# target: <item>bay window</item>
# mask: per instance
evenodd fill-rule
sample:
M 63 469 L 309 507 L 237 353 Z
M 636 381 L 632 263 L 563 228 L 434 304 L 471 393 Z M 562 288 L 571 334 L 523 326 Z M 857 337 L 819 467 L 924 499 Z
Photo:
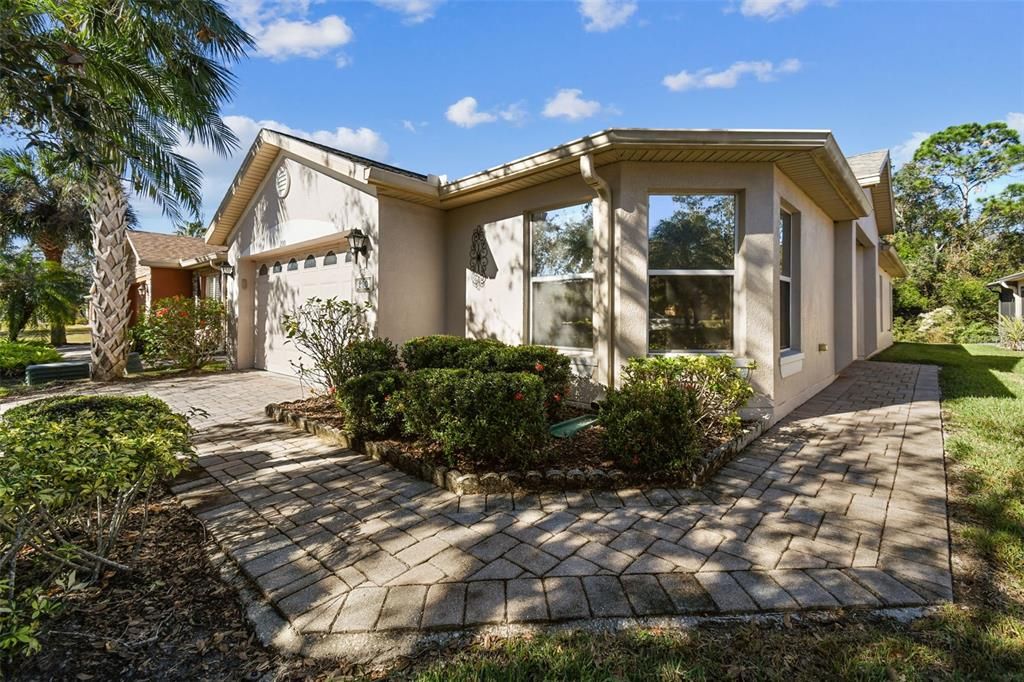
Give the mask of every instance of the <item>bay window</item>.
M 534 213 L 530 217 L 530 252 L 531 256 L 530 311 L 531 343 L 563 348 L 592 351 L 594 343 L 593 316 L 593 250 L 594 238 L 592 208 L 590 202 L 554 210 Z
M 648 345 L 650 353 L 663 353 L 679 351 L 728 351 L 733 349 L 733 284 L 737 226 L 737 197 L 733 194 L 695 194 L 691 195 L 650 195 L 649 200 L 648 243 Z

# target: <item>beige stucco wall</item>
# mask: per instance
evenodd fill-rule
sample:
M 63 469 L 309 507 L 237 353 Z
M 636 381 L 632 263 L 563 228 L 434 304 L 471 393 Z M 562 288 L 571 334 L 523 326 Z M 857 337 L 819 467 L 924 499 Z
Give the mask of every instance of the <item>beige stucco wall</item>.
M 415 336 L 445 332 L 445 269 L 444 216 L 442 210 L 382 196 L 379 202 L 379 238 L 375 243 L 378 261 L 378 279 L 376 286 L 378 293 L 378 334 L 399 344 Z
M 647 354 L 648 304 L 647 266 L 648 230 L 648 198 L 650 194 L 701 192 L 732 192 L 738 195 L 738 250 L 734 283 L 734 354 L 738 359 L 756 361 L 757 367 L 750 376 L 758 393 L 771 394 L 773 379 L 773 329 L 775 196 L 772 164 L 622 163 L 613 179 L 613 203 L 615 207 L 615 273 L 612 298 L 614 314 L 614 378 L 618 380 L 621 366 L 630 358 Z
M 784 373 L 781 361 L 774 367 L 775 396 L 775 414 L 781 415 L 791 410 L 833 380 L 835 376 L 834 333 L 834 295 L 835 271 L 834 254 L 836 230 L 834 221 L 787 176 L 776 168 L 774 175 L 777 205 L 775 215 L 783 208 L 794 214 L 794 237 L 799 237 L 799 244 L 794 243 L 793 286 L 799 300 L 793 309 L 799 316 L 799 334 L 792 339 L 789 354 L 792 360 Z M 776 307 L 774 338 L 774 357 L 780 358 L 781 321 L 777 313 L 780 298 L 778 241 L 776 237 L 774 292 Z M 819 350 L 823 343 L 828 350 Z
M 233 343 L 228 352 L 237 367 L 252 367 L 254 357 L 254 307 L 256 262 L 274 255 L 305 251 L 313 247 L 338 246 L 339 257 L 344 257 L 342 232 L 359 227 L 371 237 L 371 244 L 377 244 L 379 237 L 377 199 L 372 187 L 331 170 L 298 160 L 283 152 L 271 167 L 261 187 L 252 200 L 228 240 L 228 261 L 236 267 L 236 277 L 228 279 L 226 298 L 229 315 L 229 336 Z M 367 276 L 377 281 L 377 259 L 379 250 L 371 248 L 366 260 L 361 259 L 355 276 Z M 282 164 L 288 168 L 291 182 L 288 194 L 282 199 L 278 197 L 275 181 L 277 170 Z M 376 303 L 376 287 L 370 293 L 354 295 L 357 300 Z M 350 273 L 348 268 L 339 268 L 339 273 Z M 376 324 L 375 316 L 371 315 L 371 323 Z

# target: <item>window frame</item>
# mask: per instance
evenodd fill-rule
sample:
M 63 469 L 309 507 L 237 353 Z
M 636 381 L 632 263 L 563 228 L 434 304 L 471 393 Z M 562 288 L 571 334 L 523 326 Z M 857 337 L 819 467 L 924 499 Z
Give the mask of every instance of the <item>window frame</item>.
M 594 301 L 595 297 L 594 284 L 594 260 L 592 256 L 590 273 L 574 273 L 563 275 L 533 275 L 534 240 L 533 233 L 533 219 L 536 214 L 557 211 L 589 204 L 591 208 L 591 231 L 596 251 L 596 227 L 594 223 L 594 200 L 585 198 L 581 200 L 565 202 L 550 206 L 537 208 L 526 211 L 524 219 L 526 236 L 527 264 L 525 275 L 528 293 L 526 297 L 527 304 L 526 323 L 529 343 L 536 343 L 534 327 L 534 313 L 536 309 L 534 299 L 534 282 L 572 282 L 589 280 L 591 284 L 591 323 L 594 324 Z M 598 341 L 595 328 L 591 347 L 575 346 L 563 346 L 548 344 L 540 344 L 557 350 L 562 353 L 573 355 L 592 355 L 595 351 Z
M 647 192 L 647 238 L 646 305 L 646 347 L 648 356 L 722 355 L 734 355 L 736 351 L 735 327 L 737 300 L 735 288 L 736 264 L 739 249 L 741 222 L 740 215 L 742 203 L 739 191 L 657 191 Z M 676 196 L 731 196 L 735 203 L 733 231 L 733 267 L 729 269 L 650 269 L 651 197 L 674 197 Z M 651 331 L 650 282 L 652 276 L 717 277 L 729 277 L 731 281 L 730 304 L 732 309 L 730 320 L 732 328 L 730 332 L 731 341 L 729 349 L 685 349 L 651 350 Z
M 779 344 L 780 354 L 800 352 L 799 324 L 794 324 L 794 301 L 795 295 L 794 256 L 793 238 L 799 238 L 796 227 L 797 219 L 797 212 L 790 210 L 782 204 L 779 210 L 779 235 L 776 241 L 779 249 L 779 276 L 780 292 L 779 301 L 780 329 Z M 788 319 L 782 319 L 782 286 L 784 282 L 788 288 Z M 784 239 L 782 232 L 785 222 L 782 216 L 788 216 L 789 220 L 786 226 L 786 234 Z M 783 329 L 788 337 L 788 343 L 783 343 Z

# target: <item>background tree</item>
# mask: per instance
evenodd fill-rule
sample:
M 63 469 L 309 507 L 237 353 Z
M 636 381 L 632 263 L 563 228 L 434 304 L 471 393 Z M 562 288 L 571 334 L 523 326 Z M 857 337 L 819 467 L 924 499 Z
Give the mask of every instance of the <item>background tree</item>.
M 959 328 L 968 336 L 951 340 L 985 340 L 993 334 L 996 311 L 994 295 L 984 284 L 1009 271 L 1019 270 L 1024 254 L 1024 232 L 1020 223 L 1024 208 L 1024 186 L 1012 184 L 993 198 L 981 196 L 988 186 L 1024 169 L 1024 147 L 1017 132 L 1001 122 L 986 124 L 972 123 L 950 127 L 924 140 L 912 159 L 893 176 L 898 230 L 893 240 L 911 275 L 896 284 L 894 312 L 905 319 L 946 305 L 954 310 Z
M 198 217 L 201 173 L 195 163 L 174 151 L 181 141 L 205 143 L 223 155 L 237 147 L 238 140 L 219 115 L 219 108 L 232 92 L 233 79 L 226 65 L 240 59 L 253 41 L 214 0 L 141 1 L 137 0 L 10 0 L 0 4 L 0 122 L 35 145 L 51 148 L 93 179 L 90 207 L 95 262 L 90 312 L 93 377 L 104 381 L 121 376 L 127 359 L 130 279 L 126 238 L 128 207 L 125 186 L 159 204 L 170 219 L 182 220 L 182 209 Z
M 84 250 L 89 248 L 91 228 L 87 204 L 88 183 L 81 177 L 76 177 L 60 164 L 52 153 L 43 150 L 38 152 L 24 151 L 0 151 L 0 248 L 10 248 L 20 240 L 27 241 L 41 252 L 45 260 L 62 265 L 65 253 L 72 246 Z M 67 343 L 65 326 L 58 318 L 50 325 L 50 343 L 56 346 Z
M 206 224 L 204 219 L 186 221 L 178 224 L 175 228 L 175 235 L 184 236 L 196 238 L 204 238 L 206 231 Z
M 6 328 L 8 340 L 15 341 L 29 323 L 47 322 L 51 324 L 71 322 L 82 306 L 87 289 L 86 281 L 78 274 L 64 268 L 57 262 L 37 260 L 29 250 L 14 254 L 4 254 L 0 261 L 0 308 Z

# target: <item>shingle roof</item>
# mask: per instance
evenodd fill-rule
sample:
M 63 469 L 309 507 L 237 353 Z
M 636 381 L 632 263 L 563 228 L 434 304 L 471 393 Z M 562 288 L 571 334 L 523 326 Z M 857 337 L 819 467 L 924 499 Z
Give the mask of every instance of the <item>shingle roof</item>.
M 404 169 L 361 156 L 305 138 L 300 137 L 279 131 L 280 130 L 270 129 L 277 134 L 286 137 L 299 141 L 303 143 L 320 149 L 326 152 L 342 156 L 360 164 L 367 166 L 379 168 L 420 180 L 427 180 L 427 175 Z
M 128 239 L 138 258 L 140 264 L 145 265 L 150 263 L 171 265 L 182 259 L 198 258 L 214 252 L 226 252 L 226 247 L 207 244 L 203 239 L 191 237 L 135 230 L 128 233 Z
M 882 168 L 889 153 L 887 149 L 883 149 L 847 157 L 847 160 L 850 166 L 858 180 L 877 177 L 881 175 Z

